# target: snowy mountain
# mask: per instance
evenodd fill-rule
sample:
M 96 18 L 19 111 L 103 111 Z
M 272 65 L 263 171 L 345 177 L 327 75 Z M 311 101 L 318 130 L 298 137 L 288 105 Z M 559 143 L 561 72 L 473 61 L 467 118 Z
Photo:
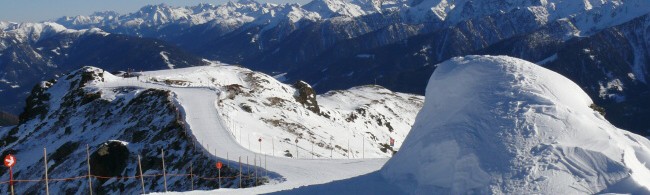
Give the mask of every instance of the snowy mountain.
M 168 189 L 174 191 L 187 191 L 191 189 L 215 189 L 218 185 L 214 179 L 195 179 L 193 185 L 187 176 L 173 176 L 173 174 L 188 174 L 192 167 L 197 177 L 214 177 L 216 171 L 213 167 L 216 160 L 233 165 L 238 156 L 251 161 L 251 168 L 245 169 L 244 188 L 269 183 L 267 190 L 272 191 L 352 177 L 378 169 L 386 160 L 371 158 L 389 157 L 399 148 L 423 102 L 422 96 L 391 92 L 378 86 L 364 86 L 316 95 L 308 84 L 301 82 L 291 85 L 283 84 L 270 76 L 238 67 L 215 63 L 207 66 L 137 73 L 138 76 L 124 78 L 94 67 L 85 67 L 53 81 L 43 82 L 32 91 L 18 126 L 0 129 L 0 137 L 3 141 L 2 154 L 14 154 L 20 161 L 20 166 L 14 167 L 15 178 L 43 178 L 42 146 L 48 149 L 49 178 L 73 178 L 87 173 L 85 144 L 90 147 L 91 173 L 96 176 L 125 177 L 138 175 L 137 155 L 142 155 L 144 175 L 162 174 L 160 149 L 164 149 L 166 168 Z M 92 187 L 99 193 L 138 193 L 142 190 L 137 179 L 107 179 L 95 178 Z M 89 187 L 85 178 L 69 182 L 52 182 L 49 187 L 57 193 L 85 193 Z M 232 178 L 221 181 L 224 188 L 237 188 L 239 179 L 233 179 L 239 168 L 235 166 L 227 166 L 221 174 Z M 260 166 L 261 156 L 268 157 L 269 174 L 257 182 L 252 177 L 254 159 L 259 170 L 267 166 Z M 163 177 L 159 175 L 146 178 L 146 192 L 163 191 Z M 19 194 L 42 192 L 41 183 L 22 183 L 16 189 Z M 323 175 L 319 178 L 305 179 L 305 175 Z M 8 176 L 3 168 L 0 179 L 7 180 Z M 391 137 L 395 140 L 395 148 L 388 144 Z
M 116 34 L 110 34 L 96 28 L 91 29 L 77 30 L 68 29 L 58 24 L 47 22 L 43 23 L 1 23 L 0 35 L 0 102 L 11 102 L 0 105 L 0 110 L 18 114 L 24 105 L 24 100 L 34 85 L 41 81 L 53 78 L 86 65 L 93 65 L 105 68 L 110 71 L 125 71 L 129 68 L 137 70 L 149 70 L 173 67 L 186 67 L 190 64 L 201 64 L 202 59 L 184 52 L 175 46 L 167 44 L 160 40 L 132 37 Z
M 439 65 L 428 84 L 425 105 L 418 115 L 416 122 L 399 153 L 382 168 L 382 174 L 407 192 L 414 194 L 426 192 L 453 194 L 477 193 L 484 194 L 563 194 L 626 193 L 641 194 L 650 192 L 650 141 L 645 138 L 614 127 L 592 108 L 593 102 L 578 86 L 565 77 L 529 62 L 509 57 L 469 56 L 461 58 L 455 58 Z
M 613 126 L 597 110 L 589 96 L 577 85 L 565 77 L 530 62 L 506 56 L 467 56 L 455 58 L 440 64 L 428 83 L 425 103 L 399 152 L 387 162 L 381 170 L 353 178 L 283 191 L 275 194 L 349 193 L 384 194 L 601 194 L 605 193 L 626 194 L 646 194 L 650 192 L 650 140 Z

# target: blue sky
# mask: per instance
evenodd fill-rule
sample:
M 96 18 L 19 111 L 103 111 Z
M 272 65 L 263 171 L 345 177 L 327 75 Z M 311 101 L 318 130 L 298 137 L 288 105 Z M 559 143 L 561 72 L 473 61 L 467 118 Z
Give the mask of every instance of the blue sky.
M 89 15 L 96 11 L 116 11 L 121 14 L 133 12 L 137 10 L 141 7 L 148 4 L 159 4 L 163 3 L 174 6 L 195 5 L 201 2 L 215 4 L 221 4 L 229 0 L 176 0 L 172 1 L 154 0 L 0 0 L 0 21 L 27 22 L 37 22 L 47 20 L 52 20 L 64 16 Z M 282 3 L 295 2 L 303 4 L 309 0 L 257 0 L 261 2 Z

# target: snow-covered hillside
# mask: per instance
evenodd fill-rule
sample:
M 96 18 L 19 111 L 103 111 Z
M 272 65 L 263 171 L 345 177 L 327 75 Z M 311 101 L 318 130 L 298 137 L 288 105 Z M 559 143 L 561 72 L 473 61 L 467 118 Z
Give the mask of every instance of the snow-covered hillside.
M 214 177 L 216 171 L 213 167 L 216 159 L 226 163 L 221 184 L 224 188 L 238 188 L 238 167 L 233 166 L 239 157 L 252 166 L 244 169 L 243 187 L 250 187 L 265 183 L 268 185 L 235 192 L 250 193 L 270 192 L 353 177 L 377 170 L 386 162 L 386 158 L 393 154 L 393 147 L 388 144 L 391 137 L 395 140 L 395 146 L 400 146 L 423 102 L 423 97 L 392 92 L 377 86 L 364 86 L 317 96 L 307 83 L 300 82 L 293 85 L 282 84 L 270 76 L 238 67 L 214 63 L 209 66 L 139 73 L 127 78 L 113 75 L 98 68 L 85 67 L 59 79 L 45 82 L 33 90 L 18 126 L 0 129 L 3 154 L 14 154 L 21 163 L 14 168 L 15 178 L 37 180 L 43 177 L 43 147 L 48 149 L 49 178 L 76 178 L 87 174 L 85 145 L 90 146 L 91 175 L 106 177 L 133 177 L 138 175 L 137 156 L 142 155 L 143 171 L 146 176 L 146 192 L 164 192 L 160 150 L 165 150 L 168 189 L 172 191 L 205 190 L 216 189 L 218 185 L 214 179 L 199 179 L 195 177 Z M 93 190 L 99 193 L 137 193 L 141 191 L 138 180 L 93 178 Z M 89 187 L 85 178 L 53 183 L 49 185 L 53 193 L 85 193 Z M 37 193 L 43 191 L 42 182 L 21 183 L 16 189 L 19 194 Z M 251 176 L 254 164 L 259 166 L 253 170 L 269 169 L 263 180 L 256 180 Z M 7 170 L 2 168 L 0 181 L 8 180 Z M 195 175 L 193 184 L 188 175 L 192 169 Z
M 614 127 L 593 108 L 591 99 L 575 84 L 563 76 L 523 60 L 502 56 L 467 56 L 455 58 L 440 64 L 438 70 L 432 75 L 428 84 L 425 104 L 417 117 L 413 128 L 407 137 L 400 151 L 379 171 L 348 179 L 282 191 L 274 194 L 498 194 L 598 194 L 605 193 L 650 194 L 650 140 Z
M 592 108 L 592 100 L 575 84 L 561 75 L 525 61 L 510 57 L 468 56 L 454 59 L 441 64 L 431 77 L 427 89 L 425 105 L 419 114 L 413 128 L 399 153 L 386 164 L 381 173 L 389 180 L 395 183 L 406 192 L 414 194 L 430 193 L 459 194 L 475 193 L 482 194 L 545 194 L 650 193 L 650 142 L 645 138 L 614 127 Z
M 204 87 L 221 91 L 216 104 L 222 118 L 228 125 L 234 137 L 242 146 L 259 153 L 259 138 L 263 139 L 261 152 L 268 155 L 304 158 L 375 158 L 392 156 L 393 147 L 388 145 L 391 138 L 396 140 L 394 148 L 399 148 L 423 102 L 423 98 L 419 96 L 392 92 L 380 86 L 365 86 L 355 87 L 348 90 L 331 91 L 318 96 L 308 83 L 298 82 L 292 85 L 283 84 L 270 76 L 235 66 L 222 66 L 216 65 L 182 69 L 147 72 L 143 75 L 152 82 L 181 87 Z M 296 139 L 298 139 L 298 151 L 296 152 Z

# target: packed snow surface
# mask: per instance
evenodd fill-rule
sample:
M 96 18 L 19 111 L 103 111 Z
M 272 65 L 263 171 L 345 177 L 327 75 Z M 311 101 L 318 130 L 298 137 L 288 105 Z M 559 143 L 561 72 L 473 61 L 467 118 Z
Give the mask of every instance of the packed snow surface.
M 567 78 L 529 62 L 510 57 L 468 56 L 453 59 L 440 64 L 430 79 L 426 92 L 426 101 L 400 151 L 382 168 L 381 175 L 406 193 L 415 194 L 582 194 L 609 193 L 624 193 L 645 194 L 650 193 L 650 142 L 645 138 L 614 127 L 597 112 L 590 108 L 593 102 L 579 87 Z
M 102 99 L 113 99 L 112 89 L 125 87 L 169 89 L 181 107 L 186 121 L 194 138 L 209 153 L 235 164 L 241 156 L 242 163 L 249 159 L 251 164 L 256 164 L 272 173 L 268 184 L 252 188 L 240 189 L 224 189 L 194 193 L 213 194 L 217 193 L 236 194 L 251 194 L 266 193 L 329 182 L 359 176 L 379 170 L 392 154 L 392 148 L 382 151 L 388 144 L 390 138 L 394 138 L 396 149 L 400 146 L 422 104 L 422 97 L 408 94 L 395 93 L 378 86 L 368 86 L 356 87 L 348 90 L 334 91 L 321 95 L 311 94 L 319 103 L 320 112 L 314 112 L 294 100 L 300 92 L 293 86 L 281 83 L 270 76 L 238 67 L 214 63 L 208 66 L 137 73 L 138 77 L 123 78 L 106 74 L 103 82 L 94 83 L 86 90 L 102 90 Z

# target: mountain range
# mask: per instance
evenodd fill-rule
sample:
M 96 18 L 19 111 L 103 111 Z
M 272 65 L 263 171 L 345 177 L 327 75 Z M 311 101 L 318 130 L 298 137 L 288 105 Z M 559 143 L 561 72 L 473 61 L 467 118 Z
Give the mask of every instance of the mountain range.
M 35 23 L 0 22 L 0 91 L 3 103 L 1 109 L 18 115 L 25 104 L 23 100 L 35 84 L 42 80 L 48 80 L 85 65 L 94 65 L 110 71 L 153 70 L 202 64 L 203 59 L 216 60 L 232 64 L 237 64 L 273 75 L 282 75 L 283 81 L 290 83 L 303 80 L 321 92 L 368 84 L 378 84 L 395 91 L 423 94 L 425 81 L 436 68 L 435 64 L 456 56 L 471 54 L 507 55 L 532 61 L 568 77 L 581 86 L 597 104 L 606 110 L 606 118 L 616 125 L 644 135 L 649 135 L 650 125 L 643 120 L 650 116 L 650 105 L 645 100 L 649 97 L 650 87 L 647 83 L 650 56 L 648 32 L 650 18 L 647 1 L 638 0 L 624 1 L 525 1 L 521 0 L 499 1 L 450 1 L 442 0 L 414 1 L 316 0 L 304 5 L 259 3 L 254 1 L 229 2 L 221 5 L 200 4 L 188 7 L 173 7 L 162 4 L 146 6 L 133 13 L 98 12 L 89 16 L 62 17 L 51 22 Z
M 254 1 L 229 2 L 221 5 L 202 4 L 189 7 L 173 7 L 162 4 L 146 6 L 134 13 L 120 15 L 113 12 L 101 12 L 88 16 L 63 17 L 54 21 L 72 29 L 100 28 L 105 32 L 160 39 L 203 58 L 241 65 L 273 75 L 282 74 L 289 83 L 304 79 L 319 91 L 342 89 L 365 84 L 378 84 L 396 91 L 423 94 L 426 80 L 435 69 L 434 65 L 452 57 L 473 54 L 508 55 L 535 62 L 545 62 L 540 64 L 564 75 L 576 82 L 601 106 L 611 112 L 605 116 L 615 124 L 643 134 L 648 134 L 649 125 L 640 119 L 650 115 L 648 104 L 642 101 L 650 92 L 650 88 L 645 81 L 648 77 L 648 18 L 650 3 L 641 0 L 623 1 L 612 0 L 604 1 L 587 0 L 581 1 L 530 1 L 526 0 L 494 1 L 449 1 L 443 0 L 413 1 L 315 0 L 304 5 L 259 3 Z M 604 52 L 598 55 L 585 54 L 585 52 Z

